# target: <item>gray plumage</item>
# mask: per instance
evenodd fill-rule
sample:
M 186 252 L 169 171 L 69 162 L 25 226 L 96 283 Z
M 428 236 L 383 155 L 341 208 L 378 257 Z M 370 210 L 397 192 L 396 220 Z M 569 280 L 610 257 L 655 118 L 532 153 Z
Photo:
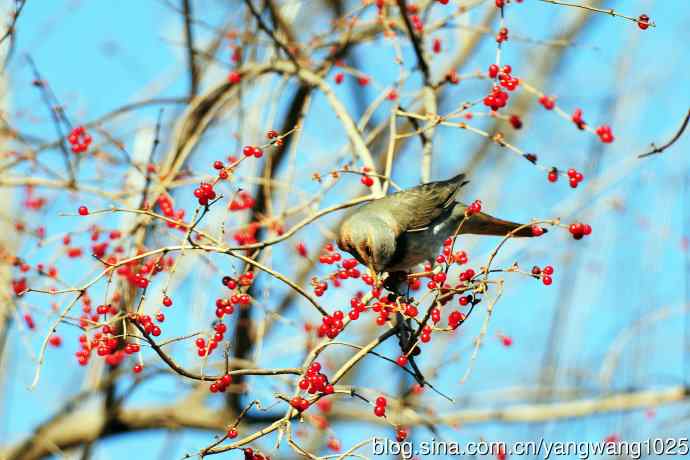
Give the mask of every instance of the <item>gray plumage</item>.
M 459 174 L 449 180 L 427 183 L 374 200 L 358 208 L 347 217 L 341 226 L 338 241 L 339 248 L 350 253 L 362 263 L 378 272 L 405 271 L 438 255 L 443 241 L 454 233 L 464 216 L 468 205 L 454 200 L 458 192 L 467 182 L 464 174 Z M 469 217 L 458 233 L 504 236 L 523 224 L 501 220 L 484 213 L 478 213 Z M 527 227 L 517 232 L 515 236 L 532 236 L 531 228 Z

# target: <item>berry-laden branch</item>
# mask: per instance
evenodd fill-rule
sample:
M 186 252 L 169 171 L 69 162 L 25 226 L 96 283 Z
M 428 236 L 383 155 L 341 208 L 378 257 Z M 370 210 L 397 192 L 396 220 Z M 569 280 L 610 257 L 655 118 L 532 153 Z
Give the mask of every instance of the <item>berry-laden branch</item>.
M 486 259 L 476 259 L 459 235 L 483 207 L 479 199 L 467 205 L 462 222 L 416 273 L 372 273 L 360 262 L 363 253 L 343 254 L 333 242 L 338 220 L 331 215 L 420 181 L 410 171 L 408 139 L 421 138 L 421 181 L 451 176 L 463 163 L 474 183 L 491 189 L 512 159 L 485 175 L 476 167 L 489 146 L 527 160 L 554 183 L 563 174 L 573 189 L 585 179 L 580 170 L 548 166 L 526 148 L 533 139 L 511 137 L 529 123 L 527 101 L 537 102 L 572 127 L 607 144 L 615 140 L 609 125 L 588 125 L 580 108 L 569 114 L 540 88 L 555 68 L 551 47 L 523 80 L 519 60 L 506 64 L 511 40 L 569 48 L 593 11 L 634 21 L 641 30 L 654 25 L 645 14 L 635 18 L 592 5 L 556 0 L 541 1 L 579 9 L 578 19 L 557 42 L 511 33 L 512 12 L 531 18 L 529 2 L 501 0 L 468 2 L 392 0 L 364 1 L 348 10 L 337 0 L 314 5 L 245 0 L 240 16 L 233 10 L 220 20 L 182 0 L 172 7 L 184 20 L 180 43 L 188 62 L 175 72 L 190 84 L 189 98 L 161 98 L 158 91 L 96 118 L 70 122 L 89 113 L 68 98 L 64 107 L 49 84 L 35 71 L 34 83 L 49 110 L 57 134 L 42 134 L 40 124 L 25 130 L 34 113 L 12 120 L 13 109 L 0 114 L 12 144 L 2 156 L 0 185 L 21 191 L 26 197 L 7 218 L 15 227 L 22 249 L 0 248 L 0 261 L 12 275 L 6 302 L 28 345 L 34 329 L 42 331 L 33 387 L 62 357 L 48 351 L 62 344 L 57 328 L 78 340 L 75 362 L 89 368 L 83 385 L 105 364 L 105 377 L 88 393 L 79 393 L 18 445 L 0 450 L 0 457 L 32 459 L 79 447 L 85 458 L 101 438 L 147 430 L 205 429 L 210 437 L 187 456 L 206 456 L 241 448 L 247 460 L 266 460 L 282 443 L 305 458 L 347 458 L 372 441 L 370 435 L 345 442 L 353 447 L 341 454 L 340 426 L 372 422 L 390 431 L 399 442 L 407 439 L 410 426 L 438 432 L 450 425 L 550 421 L 687 401 L 687 388 L 626 392 L 543 403 L 542 388 L 532 389 L 533 404 L 489 404 L 486 397 L 456 383 L 477 375 L 499 308 L 509 295 L 508 279 L 536 280 L 547 287 L 553 283 L 554 266 L 499 265 L 496 260 L 519 245 L 507 240 L 544 234 L 541 223 L 564 229 L 577 241 L 593 233 L 588 223 L 535 220 L 502 234 Z M 141 408 L 124 402 L 133 391 L 146 392 L 152 375 L 175 380 L 182 396 L 175 403 Z M 181 104 L 180 114 L 166 110 L 171 132 L 159 113 L 152 147 L 141 151 L 135 146 L 140 107 Z M 55 208 L 76 200 L 76 211 L 52 225 Z M 371 374 L 370 360 L 383 365 L 394 389 Z M 679 139 L 687 127 L 690 111 L 672 140 L 642 156 L 663 151 Z M 470 155 L 455 143 L 478 138 L 485 144 Z M 477 330 L 466 320 L 484 305 L 487 313 Z M 506 350 L 514 344 L 504 327 L 494 334 Z M 550 131 L 545 149 L 560 152 L 563 143 Z M 482 27 L 473 26 L 470 11 L 486 9 Z M 430 389 L 445 399 L 445 407 L 432 407 Z M 475 52 L 483 70 L 464 69 Z M 55 169 L 56 152 L 66 159 L 66 172 Z M 546 249 L 534 239 L 535 253 L 520 254 L 520 262 Z M 17 0 L 10 35 L 25 2 Z M 483 401 L 480 407 L 464 407 L 465 397 Z M 471 33 L 461 46 L 451 33 Z M 492 42 L 488 56 L 480 55 L 486 37 Z M 528 215 L 541 214 L 538 203 L 529 203 Z M 103 395 L 104 404 L 92 407 L 86 403 Z M 157 159 L 157 144 L 166 145 L 165 156 Z M 327 112 L 334 128 L 318 117 Z M 415 62 L 405 66 L 403 49 Z M 200 36 L 210 45 L 198 49 Z
M 645 14 L 640 15 L 637 18 L 625 15 L 617 12 L 613 9 L 608 9 L 600 8 L 584 4 L 575 3 L 558 0 L 540 0 L 540 1 L 557 5 L 579 8 L 598 13 L 602 13 L 610 15 L 614 17 L 619 17 L 636 23 L 640 29 L 644 30 L 651 26 L 652 27 L 656 27 L 655 23 L 650 21 L 649 17 Z
M 139 318 L 132 318 L 130 321 L 141 333 L 144 338 L 156 353 L 173 371 L 182 376 L 190 379 L 202 381 L 220 381 L 224 376 L 245 375 L 260 375 L 269 376 L 289 374 L 297 375 L 301 375 L 303 370 L 299 368 L 278 368 L 280 369 L 243 368 L 229 371 L 221 375 L 213 376 L 199 374 L 188 371 L 181 366 L 161 348 L 146 331 L 144 326 L 140 322 Z

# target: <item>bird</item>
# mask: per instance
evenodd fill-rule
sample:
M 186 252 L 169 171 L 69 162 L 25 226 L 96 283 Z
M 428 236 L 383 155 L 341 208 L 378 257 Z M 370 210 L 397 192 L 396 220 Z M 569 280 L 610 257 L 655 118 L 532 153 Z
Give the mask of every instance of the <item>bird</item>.
M 357 208 L 346 217 L 340 227 L 337 242 L 339 248 L 347 252 L 375 273 L 388 273 L 408 271 L 421 263 L 432 260 L 437 256 L 444 241 L 456 233 L 467 234 L 503 236 L 525 225 L 500 219 L 481 212 L 473 213 L 464 221 L 468 205 L 455 200 L 459 190 L 469 182 L 463 172 L 449 179 L 426 183 L 373 200 Z M 518 237 L 532 237 L 547 231 L 542 228 L 536 232 L 528 225 L 512 234 Z

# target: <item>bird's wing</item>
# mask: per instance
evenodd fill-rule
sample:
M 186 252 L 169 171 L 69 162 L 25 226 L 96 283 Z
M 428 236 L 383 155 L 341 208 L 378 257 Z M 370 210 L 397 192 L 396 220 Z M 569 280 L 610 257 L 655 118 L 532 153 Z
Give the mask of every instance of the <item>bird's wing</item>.
M 400 235 L 404 232 L 411 232 L 424 230 L 450 206 L 454 203 L 456 194 L 461 187 L 467 183 L 464 174 L 460 174 L 448 180 L 428 183 L 390 195 L 373 203 L 370 209 L 380 208 L 382 212 L 388 212 L 392 214 L 397 224 L 396 234 Z

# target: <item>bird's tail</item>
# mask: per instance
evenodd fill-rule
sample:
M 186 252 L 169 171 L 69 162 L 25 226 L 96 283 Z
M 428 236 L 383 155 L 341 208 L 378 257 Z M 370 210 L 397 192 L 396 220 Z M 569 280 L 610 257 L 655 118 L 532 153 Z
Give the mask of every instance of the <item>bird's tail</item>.
M 524 224 L 517 223 L 500 219 L 481 212 L 470 215 L 463 223 L 459 233 L 466 234 L 505 236 L 511 232 Z M 467 206 L 458 202 L 453 210 L 453 214 L 458 218 L 458 225 L 461 223 Z M 530 237 L 535 236 L 531 226 L 529 225 L 515 232 L 514 236 L 521 237 Z M 542 233 L 546 233 L 548 229 L 542 228 Z

